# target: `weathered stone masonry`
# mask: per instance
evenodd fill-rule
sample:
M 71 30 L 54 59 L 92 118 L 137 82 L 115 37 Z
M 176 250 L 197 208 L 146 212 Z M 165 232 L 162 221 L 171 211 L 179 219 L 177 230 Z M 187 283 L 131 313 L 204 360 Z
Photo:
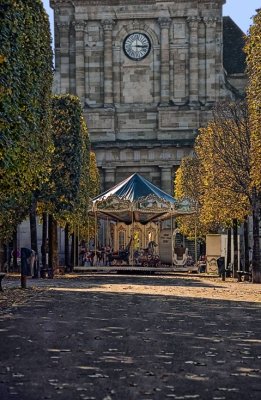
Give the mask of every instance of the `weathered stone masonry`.
M 139 172 L 167 192 L 172 193 L 172 183 L 176 168 L 184 156 L 190 154 L 197 129 L 209 120 L 213 103 L 230 94 L 225 84 L 223 64 L 223 37 L 222 6 L 226 0 L 74 0 L 50 0 L 55 13 L 55 52 L 57 91 L 63 93 L 69 92 L 78 95 L 82 102 L 98 164 L 104 189 L 108 188 L 134 172 Z M 132 32 L 144 34 L 149 38 L 151 45 L 150 53 L 143 59 L 138 61 L 128 58 L 123 49 L 124 39 Z

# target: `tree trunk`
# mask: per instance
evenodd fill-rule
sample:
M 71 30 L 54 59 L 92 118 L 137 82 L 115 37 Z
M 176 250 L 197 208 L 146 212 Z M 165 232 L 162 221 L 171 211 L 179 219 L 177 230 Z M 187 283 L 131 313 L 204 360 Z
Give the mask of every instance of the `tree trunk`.
M 227 252 L 226 256 L 225 267 L 227 270 L 226 275 L 227 277 L 231 277 L 232 272 L 231 267 L 231 228 L 228 228 L 227 231 Z
M 5 246 L 3 240 L 0 239 L 0 272 L 4 272 L 4 268 L 6 259 L 5 254 Z
M 54 228 L 53 217 L 51 214 L 49 214 L 48 219 L 48 278 L 52 279 L 54 275 L 54 270 L 53 253 L 54 253 L 53 249 L 54 245 L 53 238 L 53 232 Z
M 246 216 L 244 220 L 244 270 L 247 272 L 249 272 L 249 239 L 248 222 L 248 216 Z M 248 279 L 249 281 L 249 277 L 247 274 L 244 279 L 247 281 Z
M 238 228 L 237 219 L 233 219 L 233 248 L 234 252 L 233 269 L 233 277 L 236 278 L 237 278 L 238 264 L 239 259 L 238 258 Z
M 75 248 L 75 266 L 78 266 L 79 264 L 79 239 L 78 232 L 75 236 L 76 241 Z
M 69 257 L 69 224 L 67 223 L 65 227 L 64 236 L 65 234 L 64 238 L 65 242 L 64 241 L 65 251 L 65 264 L 66 270 L 69 270 L 70 266 Z
M 58 268 L 59 265 L 58 260 L 58 241 L 57 226 L 57 222 L 54 218 L 53 215 L 49 214 L 48 231 L 49 255 L 48 259 L 49 261 L 48 276 L 49 278 L 53 278 L 55 272 Z
M 231 235 L 232 237 L 231 232 L 231 228 L 228 228 L 227 233 L 227 267 L 228 267 L 230 263 L 231 265 Z
M 7 246 L 6 244 L 7 260 L 6 264 L 7 272 L 10 272 L 11 268 L 12 251 L 12 242 L 9 242 L 9 240 Z
M 32 202 L 32 204 L 30 212 L 30 227 L 31 245 L 31 249 L 34 250 L 36 257 L 35 255 L 35 259 L 33 267 L 33 276 L 34 278 L 38 278 L 38 251 L 37 230 L 36 211 L 36 199 L 34 198 Z
M 13 234 L 13 271 L 18 271 L 18 259 L 17 261 L 18 255 L 18 251 L 17 244 L 18 246 L 17 237 L 17 230 L 16 228 Z
M 53 221 L 53 271 L 56 272 L 59 268 L 59 259 L 58 242 L 58 225 L 56 220 L 54 218 Z
M 252 205 L 253 225 L 253 247 L 252 268 L 252 282 L 255 283 L 261 283 L 261 275 L 260 250 L 259 231 L 260 209 L 260 201 L 258 197 L 258 195 L 255 189 L 253 189 Z
M 43 212 L 42 217 L 42 243 L 41 247 L 42 263 L 42 268 L 45 269 L 47 268 L 47 255 L 46 250 L 48 250 L 47 236 L 48 222 L 48 217 L 46 212 Z
M 73 231 L 72 236 L 71 251 L 71 263 L 72 269 L 75 265 L 75 234 Z

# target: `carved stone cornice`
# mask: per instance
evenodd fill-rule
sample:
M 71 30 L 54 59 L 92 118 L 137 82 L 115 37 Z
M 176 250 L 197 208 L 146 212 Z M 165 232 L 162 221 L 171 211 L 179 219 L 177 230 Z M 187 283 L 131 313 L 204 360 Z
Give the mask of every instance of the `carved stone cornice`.
M 198 28 L 198 25 L 201 20 L 201 18 L 197 16 L 190 16 L 192 17 L 188 17 L 187 19 L 188 25 L 189 23 L 190 28 L 196 28 L 194 29 Z
M 101 24 L 105 32 L 106 31 L 110 31 L 112 30 L 115 23 L 114 20 L 110 19 L 105 19 L 101 21 Z
M 70 26 L 70 21 L 56 21 L 55 23 L 60 31 L 63 30 L 68 30 Z
M 219 18 L 215 17 L 204 17 L 203 20 L 207 27 L 214 28 L 216 26 L 217 22 L 221 21 L 220 20 Z
M 135 18 L 132 22 L 133 29 L 139 29 L 140 27 L 140 21 L 136 19 Z
M 76 32 L 84 32 L 87 24 L 86 21 L 82 20 L 76 20 L 78 21 L 73 21 L 73 23 L 72 23 Z
M 53 9 L 54 8 L 57 6 L 72 6 L 73 4 L 72 5 L 72 0 L 50 0 L 50 5 Z
M 169 17 L 160 17 L 158 18 L 158 22 L 159 24 L 161 29 L 165 29 L 164 28 L 168 29 L 170 26 L 171 22 L 171 18 Z

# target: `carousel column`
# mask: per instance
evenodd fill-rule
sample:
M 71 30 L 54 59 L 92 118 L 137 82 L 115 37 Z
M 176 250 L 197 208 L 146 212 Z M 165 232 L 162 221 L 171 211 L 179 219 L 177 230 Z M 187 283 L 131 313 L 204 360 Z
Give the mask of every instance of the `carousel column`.
M 115 168 L 111 167 L 105 169 L 104 184 L 105 190 L 107 190 L 111 188 L 115 185 Z
M 113 62 L 112 39 L 112 32 L 114 21 L 109 19 L 107 19 L 102 21 L 102 24 L 104 32 L 104 107 L 113 105 Z
M 161 55 L 161 105 L 163 106 L 169 104 L 170 96 L 169 90 L 170 82 L 170 50 L 169 35 L 169 31 L 171 19 L 167 17 L 161 17 L 157 20 L 160 26 L 161 34 L 161 47 L 160 51 Z
M 74 23 L 75 31 L 75 45 L 76 53 L 75 57 L 76 63 L 76 93 L 80 100 L 83 106 L 84 105 L 85 95 L 85 54 L 84 43 L 85 27 L 86 25 L 84 21 L 77 21 Z
M 190 50 L 189 81 L 189 102 L 191 106 L 199 106 L 199 65 L 198 42 L 198 27 L 200 19 L 197 17 L 189 17 L 188 21 L 190 32 Z
M 206 26 L 206 94 L 207 104 L 213 104 L 216 99 L 216 39 L 215 41 L 216 35 L 216 30 L 217 18 L 203 18 Z

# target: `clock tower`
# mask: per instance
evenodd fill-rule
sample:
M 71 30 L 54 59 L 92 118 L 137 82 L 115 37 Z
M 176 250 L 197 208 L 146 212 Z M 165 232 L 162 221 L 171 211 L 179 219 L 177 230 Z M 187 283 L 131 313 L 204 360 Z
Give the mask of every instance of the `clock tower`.
M 198 128 L 205 125 L 211 116 L 211 109 L 214 103 L 228 95 L 232 96 L 231 86 L 226 85 L 227 76 L 225 76 L 223 62 L 223 30 L 222 7 L 226 0 L 49 0 L 55 13 L 55 62 L 57 89 L 58 93 L 72 93 L 78 95 L 82 103 L 98 165 L 101 175 L 103 189 L 107 189 L 136 171 L 167 192 L 172 194 L 174 174 L 182 158 L 191 153 L 194 141 Z

